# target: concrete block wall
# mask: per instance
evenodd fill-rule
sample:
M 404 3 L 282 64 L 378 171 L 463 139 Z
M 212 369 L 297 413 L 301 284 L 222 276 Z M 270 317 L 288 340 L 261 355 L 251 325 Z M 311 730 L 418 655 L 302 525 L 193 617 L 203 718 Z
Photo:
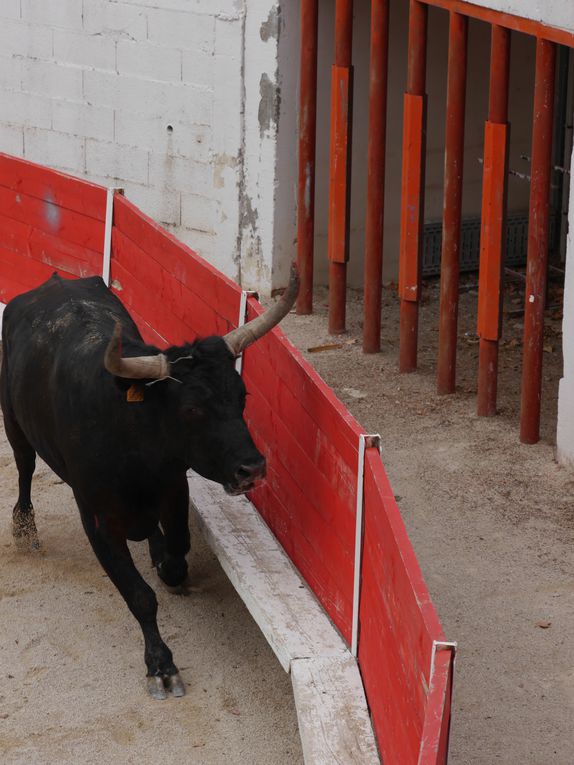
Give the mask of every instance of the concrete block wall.
M 276 211 L 280 107 L 278 76 L 279 39 L 286 23 L 297 23 L 293 9 L 282 15 L 280 4 L 267 0 L 57 0 L 1 0 L 0 5 L 0 149 L 107 185 L 122 186 L 129 198 L 229 276 L 265 294 L 285 283 L 288 266 L 275 268 L 278 231 L 295 225 L 294 192 L 290 210 Z M 283 138 L 295 149 L 295 133 L 283 131 Z M 287 182 L 295 183 L 295 168 L 287 165 Z M 270 83 L 264 93 L 260 87 L 262 81 Z
M 569 0 L 463 0 L 463 1 L 486 7 L 490 9 L 508 13 L 543 23 L 547 25 L 574 31 L 574 4 Z

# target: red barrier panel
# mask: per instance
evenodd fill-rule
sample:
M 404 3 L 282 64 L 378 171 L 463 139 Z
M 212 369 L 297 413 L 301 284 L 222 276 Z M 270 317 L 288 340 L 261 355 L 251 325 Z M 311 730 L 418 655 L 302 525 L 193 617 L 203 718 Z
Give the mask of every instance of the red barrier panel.
M 364 546 L 360 610 L 359 660 L 368 700 L 377 699 L 377 704 L 371 704 L 374 725 L 385 765 L 408 765 L 417 761 L 425 719 L 433 641 L 444 640 L 439 622 L 433 607 L 392 491 L 378 453 L 372 449 L 367 451 L 365 459 L 364 500 Z
M 0 301 L 6 302 L 16 295 L 43 282 L 55 271 L 65 277 L 86 276 L 101 272 L 101 254 L 103 246 L 106 192 L 103 188 L 4 154 L 0 154 Z
M 265 454 L 268 462 L 268 479 L 264 485 L 251 493 L 250 497 L 309 584 L 334 622 L 349 643 L 351 638 L 357 455 L 360 427 L 334 395 L 278 329 L 261 340 L 245 353 L 243 373 L 248 392 L 247 421 L 258 446 Z M 260 313 L 261 309 L 254 301 L 250 301 L 250 317 Z
M 249 393 L 245 415 L 254 439 L 268 461 L 268 479 L 249 496 L 346 640 L 351 642 L 358 459 L 359 438 L 363 430 L 329 388 L 277 328 L 245 351 L 243 374 Z M 444 639 L 379 455 L 371 448 L 366 453 L 364 483 L 364 536 L 360 594 L 358 659 L 377 738 L 386 765 L 444 765 L 447 755 L 453 663 L 452 651 L 433 651 L 434 643 Z M 115 196 L 110 275 L 113 289 L 129 309 L 145 340 L 161 347 L 211 334 L 222 334 L 237 325 L 241 289 L 142 213 L 124 197 Z M 56 269 L 65 276 L 101 274 L 106 189 L 0 154 L 0 298 L 4 301 L 42 282 Z M 252 297 L 248 302 L 248 319 L 260 314 L 263 309 Z

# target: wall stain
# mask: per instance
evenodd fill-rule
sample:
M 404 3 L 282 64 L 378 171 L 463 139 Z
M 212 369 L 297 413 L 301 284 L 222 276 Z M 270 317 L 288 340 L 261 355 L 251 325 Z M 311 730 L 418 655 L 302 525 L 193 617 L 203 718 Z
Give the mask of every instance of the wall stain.
M 272 38 L 279 39 L 280 8 L 276 5 L 270 9 L 267 20 L 261 24 L 260 33 L 261 40 L 265 42 Z
M 245 194 L 241 211 L 241 218 L 240 222 L 242 230 L 244 230 L 250 227 L 254 232 L 257 227 L 258 213 L 257 208 L 253 207 L 252 201 L 248 194 Z
M 215 155 L 213 162 L 213 182 L 215 188 L 223 188 L 225 184 L 224 172 L 226 168 L 235 168 L 238 163 L 238 158 L 234 156 L 223 153 Z
M 259 104 L 258 117 L 260 129 L 260 136 L 263 137 L 264 132 L 271 129 L 272 124 L 277 124 L 279 115 L 280 105 L 280 90 L 276 83 L 271 80 L 267 73 L 262 73 L 260 81 L 260 94 L 261 98 Z

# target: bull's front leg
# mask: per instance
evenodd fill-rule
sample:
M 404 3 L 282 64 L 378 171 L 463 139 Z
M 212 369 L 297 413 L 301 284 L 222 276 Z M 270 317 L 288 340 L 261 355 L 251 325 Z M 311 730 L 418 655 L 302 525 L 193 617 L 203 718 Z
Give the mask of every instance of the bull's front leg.
M 132 613 L 139 623 L 143 633 L 145 644 L 144 656 L 147 669 L 147 690 L 154 699 L 165 699 L 167 688 L 176 698 L 185 695 L 185 686 L 173 661 L 172 653 L 161 637 L 157 625 L 157 600 L 154 591 L 141 576 L 134 564 L 125 539 L 106 526 L 103 518 L 81 511 L 83 525 L 93 549 L 102 566 L 123 597 Z
M 186 556 L 190 549 L 189 517 L 189 491 L 186 474 L 182 474 L 171 481 L 170 485 L 163 498 L 160 507 L 160 520 L 163 532 L 158 527 L 149 537 L 149 548 L 152 561 L 162 582 L 170 591 L 186 593 L 188 589 L 187 577 L 188 571 Z

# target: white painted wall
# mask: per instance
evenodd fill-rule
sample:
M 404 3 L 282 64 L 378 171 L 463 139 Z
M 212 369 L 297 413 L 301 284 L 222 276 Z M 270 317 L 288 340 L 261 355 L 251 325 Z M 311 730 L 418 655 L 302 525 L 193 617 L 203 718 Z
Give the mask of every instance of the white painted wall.
M 474 4 L 541 22 L 548 25 L 574 31 L 574 3 L 570 0 L 464 0 Z
M 265 293 L 285 283 L 286 269 L 277 268 L 277 229 L 294 226 L 294 199 L 282 200 L 281 216 L 276 213 L 278 152 L 287 141 L 294 156 L 295 132 L 278 132 L 283 118 L 278 79 L 278 53 L 283 37 L 291 37 L 298 18 L 290 2 L 284 13 L 273 0 L 57 0 L 0 0 L 0 150 L 79 175 L 102 184 L 124 186 L 128 198 L 231 277 Z M 287 166 L 283 171 L 284 181 L 294 185 L 296 167 Z M 294 88 L 295 82 L 284 83 L 289 103 L 288 87 Z

